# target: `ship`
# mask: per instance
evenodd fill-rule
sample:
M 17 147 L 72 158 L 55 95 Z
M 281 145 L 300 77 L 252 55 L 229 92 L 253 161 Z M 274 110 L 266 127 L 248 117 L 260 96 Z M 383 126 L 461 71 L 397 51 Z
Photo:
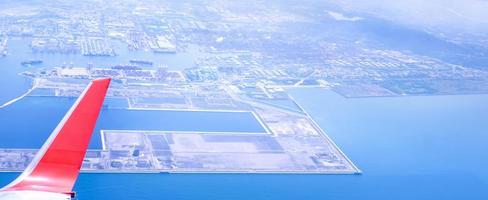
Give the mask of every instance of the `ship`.
M 153 62 L 145 60 L 141 60 L 131 59 L 133 60 L 128 61 L 133 64 L 148 65 L 153 65 Z
M 141 70 L 142 68 L 138 66 L 134 65 L 114 65 L 116 66 L 112 66 L 111 69 L 118 70 Z
M 41 60 L 29 60 L 27 61 L 22 61 L 21 64 L 25 66 L 30 65 L 38 65 L 43 63 L 43 61 Z

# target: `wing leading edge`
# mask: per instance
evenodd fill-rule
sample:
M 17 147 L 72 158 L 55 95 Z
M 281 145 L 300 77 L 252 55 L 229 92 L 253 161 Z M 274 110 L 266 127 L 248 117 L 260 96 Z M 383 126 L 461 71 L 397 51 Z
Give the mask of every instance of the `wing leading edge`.
M 35 191 L 57 193 L 70 194 L 77 178 L 91 137 L 111 79 L 109 78 L 93 80 L 87 87 L 56 128 L 51 134 L 47 140 L 23 173 L 11 183 L 0 190 L 4 192 L 11 191 Z

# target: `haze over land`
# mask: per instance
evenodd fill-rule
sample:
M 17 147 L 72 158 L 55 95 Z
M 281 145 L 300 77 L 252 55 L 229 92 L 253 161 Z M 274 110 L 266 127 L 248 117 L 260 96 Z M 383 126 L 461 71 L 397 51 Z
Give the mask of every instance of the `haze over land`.
M 343 1 L 329 1 L 330 4 L 335 4 L 345 11 L 349 11 L 361 13 L 382 18 L 397 23 L 406 25 L 413 28 L 422 29 L 443 37 L 448 38 L 452 37 L 457 38 L 463 35 L 473 37 L 474 41 L 470 41 L 466 38 L 460 40 L 474 43 L 478 42 L 481 45 L 488 45 L 488 1 L 484 0 L 397 0 L 393 1 L 371 0 L 345 0 Z

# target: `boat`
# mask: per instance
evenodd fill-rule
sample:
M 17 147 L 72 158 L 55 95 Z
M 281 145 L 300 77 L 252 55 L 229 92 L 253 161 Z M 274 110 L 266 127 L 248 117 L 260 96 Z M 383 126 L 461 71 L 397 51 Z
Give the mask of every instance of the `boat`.
M 22 61 L 21 64 L 25 66 L 26 65 L 38 65 L 43 63 L 43 61 L 41 60 L 29 60 L 27 61 Z
M 133 59 L 129 61 L 131 62 L 130 63 L 136 64 L 147 65 L 153 65 L 153 62 L 145 60 L 139 60 Z
M 116 66 L 112 66 L 111 69 L 116 70 L 141 70 L 142 68 L 138 66 L 134 65 L 114 65 Z

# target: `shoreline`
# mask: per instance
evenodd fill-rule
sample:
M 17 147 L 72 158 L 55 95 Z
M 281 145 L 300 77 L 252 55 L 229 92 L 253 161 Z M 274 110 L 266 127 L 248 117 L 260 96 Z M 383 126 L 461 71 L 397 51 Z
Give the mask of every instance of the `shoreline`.
M 35 89 L 36 89 L 38 83 L 38 79 L 34 79 L 36 78 L 32 79 L 32 84 L 31 88 L 24 93 L 20 96 L 13 99 L 1 105 L 0 104 L 0 109 L 2 109 L 9 106 L 10 105 L 22 99 L 27 96 Z

